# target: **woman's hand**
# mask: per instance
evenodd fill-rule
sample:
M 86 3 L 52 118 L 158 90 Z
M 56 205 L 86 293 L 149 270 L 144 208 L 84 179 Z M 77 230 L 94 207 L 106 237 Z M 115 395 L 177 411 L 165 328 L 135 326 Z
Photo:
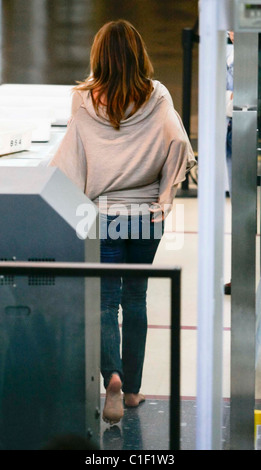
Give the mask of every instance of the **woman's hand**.
M 154 212 L 153 211 L 151 221 L 157 223 L 157 222 L 161 222 L 164 221 L 164 213 L 161 209 L 160 211 Z

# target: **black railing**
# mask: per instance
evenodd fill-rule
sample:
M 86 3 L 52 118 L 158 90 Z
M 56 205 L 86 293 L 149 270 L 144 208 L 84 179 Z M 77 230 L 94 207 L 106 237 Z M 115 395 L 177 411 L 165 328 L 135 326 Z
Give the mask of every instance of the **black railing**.
M 170 295 L 171 307 L 171 327 L 170 378 L 170 450 L 180 450 L 180 318 L 181 286 L 181 269 L 177 267 L 164 267 L 141 264 L 112 264 L 90 263 L 26 262 L 0 262 L 0 276 L 30 276 L 39 275 L 69 277 L 101 277 L 106 275 L 106 277 L 115 277 L 115 274 L 119 276 L 140 278 L 142 277 L 169 278 L 171 282 L 171 291 Z
M 198 18 L 193 28 L 184 28 L 182 31 L 183 60 L 183 75 L 182 98 L 182 118 L 184 126 L 189 138 L 190 136 L 191 108 L 191 100 L 192 78 L 192 73 L 193 57 L 192 53 L 194 44 L 199 44 L 199 35 L 197 34 L 198 26 Z M 188 191 L 189 187 L 189 175 L 187 175 L 186 180 L 182 184 L 182 190 Z

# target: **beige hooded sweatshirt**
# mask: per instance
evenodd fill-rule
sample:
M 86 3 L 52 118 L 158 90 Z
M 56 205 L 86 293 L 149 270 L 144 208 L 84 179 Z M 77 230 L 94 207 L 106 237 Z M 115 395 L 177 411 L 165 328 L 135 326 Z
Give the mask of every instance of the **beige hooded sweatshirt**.
M 98 116 L 95 111 L 89 91 L 74 92 L 72 104 L 72 116 L 66 133 L 55 155 L 49 164 L 58 167 L 103 211 L 119 204 L 124 204 L 129 209 L 134 205 L 148 204 L 153 212 L 157 208 L 165 211 L 165 216 L 169 211 L 173 202 L 177 185 L 183 181 L 187 172 L 196 164 L 194 154 L 180 117 L 174 108 L 171 97 L 166 87 L 154 79 L 153 84 L 154 88 L 150 98 L 135 114 L 125 119 L 121 122 L 120 130 L 115 130 L 111 125 L 106 115 L 106 108 L 102 109 Z

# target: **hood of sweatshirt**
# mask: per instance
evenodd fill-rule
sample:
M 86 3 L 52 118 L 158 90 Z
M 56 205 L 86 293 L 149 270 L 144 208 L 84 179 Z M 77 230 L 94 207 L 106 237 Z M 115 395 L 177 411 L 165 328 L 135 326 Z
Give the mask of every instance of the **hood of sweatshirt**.
M 159 105 L 162 100 L 167 98 L 171 105 L 172 103 L 172 99 L 167 89 L 163 84 L 156 80 L 153 80 L 153 90 L 151 94 L 150 99 L 141 106 L 136 113 L 129 117 L 121 121 L 121 127 L 132 125 L 148 117 L 155 109 Z M 81 106 L 85 108 L 89 115 L 94 119 L 106 125 L 111 126 L 110 122 L 106 113 L 106 106 L 100 107 L 98 115 L 93 106 L 91 96 L 89 91 L 83 93 L 83 102 Z M 127 109 L 126 115 L 128 115 L 128 111 Z M 129 111 L 130 113 L 131 108 L 130 106 Z

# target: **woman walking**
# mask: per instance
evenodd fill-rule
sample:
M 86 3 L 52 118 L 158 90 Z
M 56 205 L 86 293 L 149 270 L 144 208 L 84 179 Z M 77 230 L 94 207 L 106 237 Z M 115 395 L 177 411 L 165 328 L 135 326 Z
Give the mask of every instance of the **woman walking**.
M 95 36 L 90 55 L 91 74 L 86 80 L 75 87 L 72 106 L 72 116 L 65 136 L 51 164 L 60 168 L 99 208 L 101 223 L 101 262 L 112 263 L 152 263 L 163 231 L 164 220 L 171 208 L 178 184 L 184 180 L 186 173 L 195 163 L 193 152 L 181 120 L 174 108 L 169 92 L 159 81 L 152 79 L 153 69 L 142 38 L 134 26 L 123 19 L 106 23 Z M 101 369 L 107 394 L 102 418 L 111 424 L 118 422 L 124 414 L 123 401 L 126 406 L 137 407 L 145 398 L 140 392 L 145 351 L 147 328 L 146 296 L 148 279 L 122 278 L 101 279 Z M 120 305 L 122 309 L 122 351 L 118 318 Z

